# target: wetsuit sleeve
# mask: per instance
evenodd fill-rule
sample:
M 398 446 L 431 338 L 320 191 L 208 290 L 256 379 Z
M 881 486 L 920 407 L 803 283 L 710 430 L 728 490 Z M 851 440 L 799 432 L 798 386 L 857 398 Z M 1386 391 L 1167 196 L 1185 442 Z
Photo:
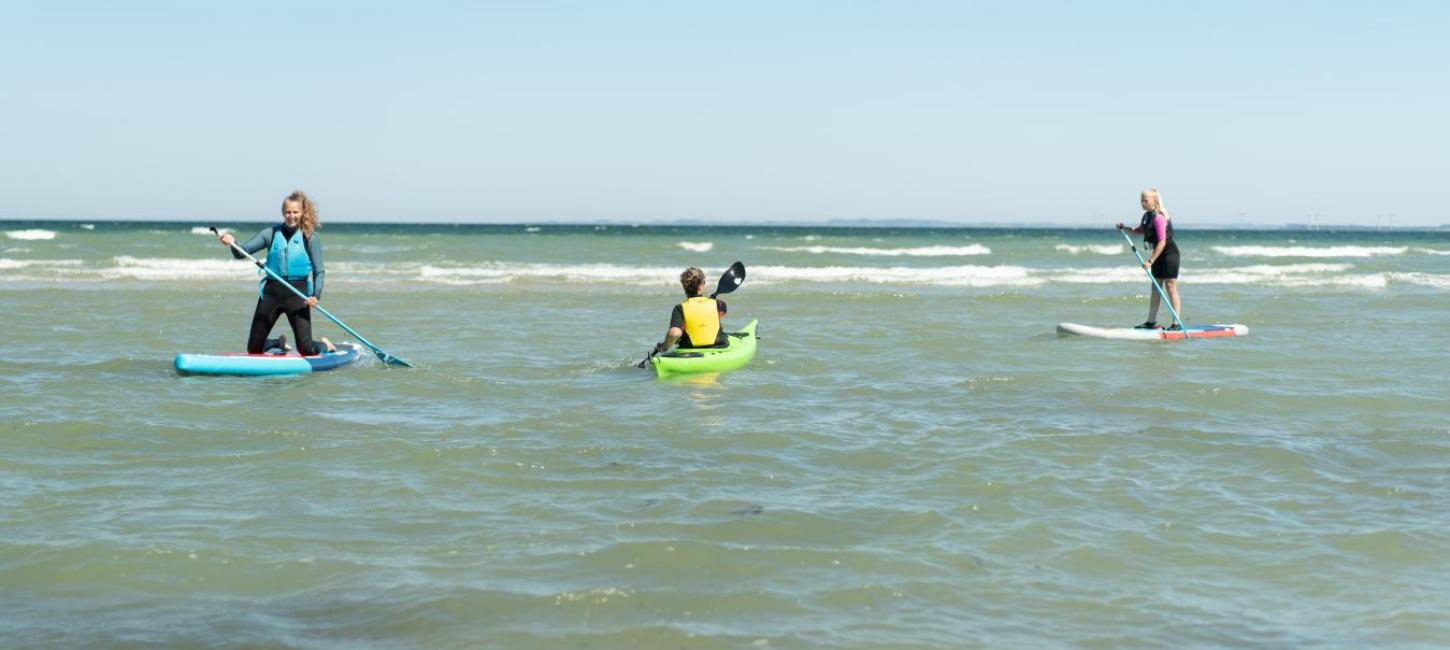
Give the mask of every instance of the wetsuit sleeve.
M 238 243 L 239 247 L 249 253 L 254 254 L 259 251 L 270 246 L 273 235 L 275 231 L 275 226 L 268 226 L 257 233 L 252 237 L 244 242 Z M 230 249 L 235 259 L 244 259 L 243 255 L 235 249 Z
M 325 270 L 323 265 L 322 248 L 319 237 L 314 233 L 308 240 L 308 253 L 313 269 L 313 288 L 312 297 L 320 298 L 322 294 Z
M 1165 241 L 1167 238 L 1166 230 L 1167 226 L 1167 219 L 1163 214 L 1159 213 L 1153 218 L 1153 227 L 1157 236 L 1156 241 Z
M 670 327 L 677 327 L 683 329 L 684 323 L 683 309 L 680 304 L 676 304 L 672 312 L 670 322 Z

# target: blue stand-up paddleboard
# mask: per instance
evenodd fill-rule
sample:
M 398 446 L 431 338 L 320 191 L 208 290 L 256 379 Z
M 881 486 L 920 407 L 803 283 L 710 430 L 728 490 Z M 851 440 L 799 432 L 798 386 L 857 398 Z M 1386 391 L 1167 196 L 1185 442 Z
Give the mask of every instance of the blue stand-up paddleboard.
M 178 354 L 173 363 L 177 372 L 186 375 L 274 376 L 303 374 L 333 370 L 353 364 L 361 358 L 361 346 L 353 343 L 340 343 L 335 351 L 312 356 L 299 356 L 295 351 L 284 355 L 235 353 L 213 354 Z

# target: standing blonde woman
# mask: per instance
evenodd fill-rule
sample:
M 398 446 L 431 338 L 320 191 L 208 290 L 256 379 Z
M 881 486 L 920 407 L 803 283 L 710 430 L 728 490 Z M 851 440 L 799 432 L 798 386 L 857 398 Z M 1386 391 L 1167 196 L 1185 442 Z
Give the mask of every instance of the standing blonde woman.
M 1149 255 L 1143 265 L 1159 283 L 1169 298 L 1173 311 L 1181 315 L 1182 311 L 1177 284 L 1180 262 L 1179 250 L 1174 240 L 1171 218 L 1164 207 L 1158 188 L 1149 188 L 1140 194 L 1140 204 L 1144 212 L 1139 225 L 1129 230 L 1134 233 L 1143 235 L 1145 247 L 1149 249 Z M 1159 292 L 1152 290 L 1148 320 L 1136 329 L 1154 329 L 1158 327 L 1156 320 L 1161 301 Z M 1122 221 L 1115 224 L 1119 230 L 1127 228 Z M 1179 324 L 1173 323 L 1167 329 L 1177 329 Z
M 266 267 L 307 296 L 305 300 L 279 284 L 268 275 L 261 282 L 260 295 L 252 320 L 247 346 L 248 354 L 260 354 L 269 349 L 286 349 L 285 336 L 272 341 L 266 338 L 279 317 L 285 313 L 296 338 L 298 353 L 305 356 L 320 354 L 323 350 L 312 340 L 310 308 L 317 305 L 323 286 L 324 270 L 321 245 L 315 231 L 320 226 L 316 206 L 306 194 L 299 190 L 286 197 L 282 205 L 282 223 L 265 228 L 239 246 L 248 254 L 267 248 Z M 244 256 L 230 246 L 235 242 L 231 234 L 219 234 L 219 240 L 231 250 L 234 258 L 240 259 Z M 329 352 L 336 349 L 331 342 L 322 337 L 321 342 Z

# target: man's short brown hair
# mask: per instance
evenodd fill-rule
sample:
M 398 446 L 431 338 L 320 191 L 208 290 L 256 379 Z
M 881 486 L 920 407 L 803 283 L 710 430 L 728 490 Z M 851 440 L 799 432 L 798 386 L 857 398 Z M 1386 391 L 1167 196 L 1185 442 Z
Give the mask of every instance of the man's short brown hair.
M 697 296 L 701 294 L 703 290 L 705 281 L 704 271 L 697 267 L 690 267 L 680 274 L 680 279 L 683 289 L 691 296 Z

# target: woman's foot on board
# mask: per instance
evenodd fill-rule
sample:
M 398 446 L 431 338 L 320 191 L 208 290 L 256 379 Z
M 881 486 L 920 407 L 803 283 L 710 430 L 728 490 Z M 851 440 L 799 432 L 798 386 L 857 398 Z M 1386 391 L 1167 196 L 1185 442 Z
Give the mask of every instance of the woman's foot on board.
M 1158 329 L 1158 326 L 1155 321 L 1150 320 L 1143 323 L 1139 325 L 1134 327 L 1134 329 Z
M 329 353 L 336 352 L 337 348 L 329 339 L 325 337 L 320 337 L 320 341 Z
M 291 348 L 287 341 L 287 336 L 281 335 L 275 339 L 269 340 L 264 343 L 264 354 L 285 355 Z

